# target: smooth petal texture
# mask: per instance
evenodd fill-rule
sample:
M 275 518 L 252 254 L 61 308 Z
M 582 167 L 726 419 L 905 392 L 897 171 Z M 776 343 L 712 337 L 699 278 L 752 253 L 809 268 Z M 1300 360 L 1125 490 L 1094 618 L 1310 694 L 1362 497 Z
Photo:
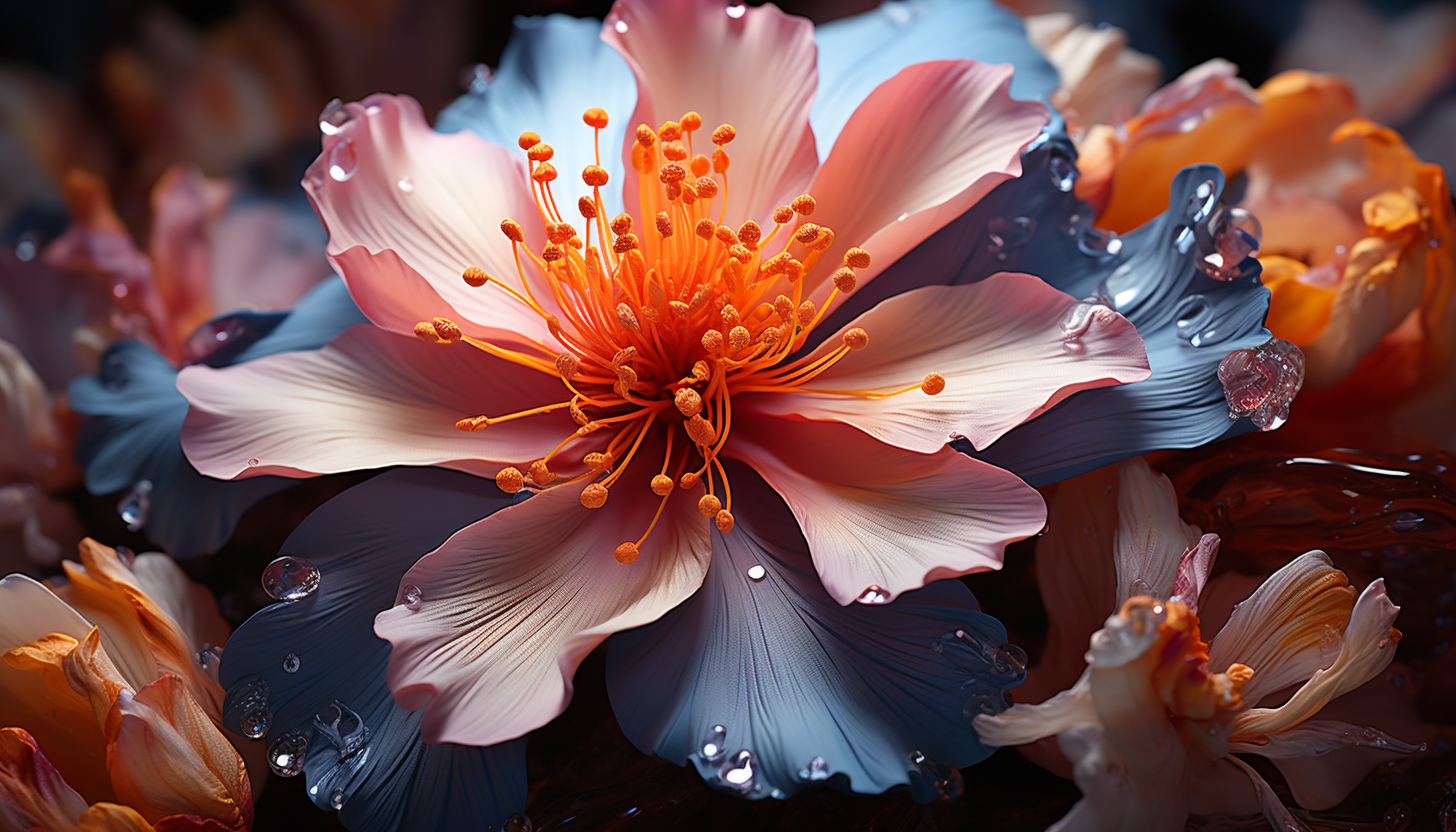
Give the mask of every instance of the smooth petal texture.
M 808 383 L 790 392 L 762 394 L 741 406 L 761 412 L 848 423 L 891 445 L 924 453 L 935 452 L 952 437 L 962 437 L 982 449 L 1013 428 L 1081 389 L 1142 380 L 1147 377 L 1146 355 L 1131 323 L 1107 309 L 1091 314 L 1087 331 L 1078 340 L 1082 351 L 1074 355 L 1066 351 L 1061 323 L 1079 302 L 1029 275 L 1000 274 L 973 285 L 922 287 L 884 301 L 844 328 L 859 327 L 871 333 L 870 347 L 849 353 Z M 815 394 L 815 390 L 896 390 L 915 384 L 934 371 L 946 379 L 945 389 L 934 397 L 917 390 L 881 399 Z M 815 357 L 829 353 L 843 342 L 843 330 L 823 342 Z
M 233 634 L 223 655 L 220 677 L 225 686 L 259 678 L 269 683 L 273 738 L 293 729 L 311 730 L 313 718 L 338 700 L 357 712 L 369 731 L 368 749 L 339 767 L 337 753 L 320 735 L 314 734 L 304 772 L 308 794 L 323 809 L 337 787 L 347 796 L 339 818 L 353 832 L 397 832 L 418 828 L 461 828 L 479 824 L 491 829 L 526 807 L 525 739 L 484 748 L 447 744 L 424 744 L 419 729 L 422 713 L 406 711 L 394 703 L 385 680 L 390 645 L 373 634 L 374 615 L 392 604 L 401 577 L 419 556 L 438 547 L 456 530 L 512 502 L 492 482 L 457 472 L 423 469 L 391 470 L 347 491 L 312 513 L 285 542 L 281 551 L 311 560 L 323 573 L 318 591 L 298 602 L 275 604 L 254 615 Z M 283 671 L 283 660 L 291 654 L 299 659 L 296 672 Z
M 1002 713 L 994 715 L 983 714 L 975 717 L 974 728 L 984 743 L 994 746 L 1014 746 L 1024 745 L 1064 733 L 1080 726 L 1097 725 L 1097 714 L 1090 697 L 1090 680 L 1085 672 L 1073 686 L 1038 704 L 1016 704 Z
M 542 17 L 514 17 L 511 35 L 497 69 L 490 81 L 458 99 L 438 115 L 436 129 L 448 133 L 467 129 L 502 147 L 514 148 L 521 132 L 534 131 L 556 150 L 552 163 L 562 175 L 552 186 L 560 205 L 574 204 L 578 196 L 592 193 L 581 180 L 581 169 L 596 162 L 591 139 L 592 130 L 583 123 L 582 114 L 591 107 L 603 108 L 612 120 L 600 136 L 601 159 L 613 178 L 630 176 L 631 168 L 619 169 L 623 138 L 636 123 L 629 123 L 638 95 L 631 70 L 618 52 L 601 40 L 601 22 L 555 14 Z M 608 218 L 622 211 L 620 188 L 609 185 L 601 191 Z
M 0 339 L 16 346 L 49 390 L 61 389 L 86 366 L 88 358 L 94 360 L 94 352 L 83 350 L 73 337 L 78 329 L 88 324 L 99 324 L 105 321 L 111 306 L 110 299 L 101 285 L 80 273 L 62 271 L 44 262 L 41 257 L 22 262 L 11 247 L 0 248 Z
M 1060 85 L 1051 102 L 1077 126 L 1085 128 L 1092 125 L 1121 123 L 1131 117 L 1162 80 L 1163 68 L 1157 59 L 1128 48 L 1128 34 L 1115 26 L 1078 23 L 1076 16 L 1066 12 L 1050 12 L 1028 16 L 1025 21 L 1028 38 L 1057 69 Z
M 401 580 L 396 606 L 377 615 L 374 631 L 392 643 L 388 680 L 397 702 L 411 710 L 425 708 L 421 729 L 426 741 L 488 745 L 520 736 L 557 716 L 571 699 L 571 678 L 581 660 L 609 634 L 653 621 L 693 593 L 702 582 L 709 559 L 708 521 L 696 513 L 696 499 L 673 499 L 632 564 L 618 564 L 612 552 L 619 542 L 637 540 L 647 528 L 659 501 L 636 494 L 620 494 L 602 510 L 586 510 L 579 502 L 580 487 L 570 486 L 549 489 L 461 530 L 413 566 Z M 403 605 L 405 586 L 418 586 L 423 601 L 415 611 Z
M 815 29 L 814 36 L 818 49 L 819 85 L 810 114 L 821 160 L 828 156 L 838 136 L 857 107 L 876 88 L 913 63 L 935 60 L 973 59 L 988 64 L 1012 64 L 1017 68 L 1011 82 L 1011 95 L 1018 99 L 1047 101 L 1058 86 L 1058 72 L 1028 41 L 1020 17 L 991 0 L 890 0 L 873 11 L 824 24 Z
M 444 135 L 428 128 L 418 103 L 411 98 L 377 95 L 360 104 L 346 104 L 350 118 L 336 134 L 323 136 L 323 152 L 306 173 L 303 184 L 330 235 L 327 252 L 362 311 L 379 326 L 408 335 L 417 322 L 439 316 L 451 318 L 468 333 L 492 339 L 540 340 L 549 336 L 544 319 L 503 292 L 471 289 L 460 278 L 465 267 L 478 266 L 496 278 L 518 282 L 511 243 L 498 229 L 503 218 L 522 220 L 528 244 L 537 249 L 544 241 L 539 223 L 526 221 L 538 216 L 523 158 L 467 132 Z M 549 302 L 550 292 L 535 293 Z
M 493 357 L 464 343 L 429 344 L 368 325 L 357 325 L 317 351 L 282 354 L 223 369 L 189 366 L 178 375 L 177 387 L 191 402 L 181 440 L 191 462 L 204 474 L 225 479 L 266 473 L 297 476 L 399 465 L 443 465 L 490 476 L 507 464 L 541 457 L 576 427 L 563 412 L 516 420 L 471 433 L 455 429 L 455 421 L 484 413 L 502 415 L 562 400 L 565 390 L 551 376 Z
M 220 312 L 235 310 L 275 311 L 293 309 L 313 286 L 332 273 L 324 254 L 327 237 L 317 218 L 301 198 L 281 206 L 266 200 L 240 201 L 213 226 L 210 254 L 211 294 L 214 309 Z
M 1246 774 L 1253 785 L 1265 818 L 1272 828 L 1286 830 L 1293 832 L 1308 832 L 1308 827 L 1292 814 L 1265 780 L 1248 764 L 1236 757 L 1230 756 L 1225 759 Z
M 1349 621 L 1356 595 L 1345 577 L 1322 551 L 1313 551 L 1300 556 L 1270 576 L 1251 596 L 1236 605 L 1225 626 L 1209 641 L 1209 672 L 1223 672 L 1235 662 L 1254 668 L 1255 673 L 1241 692 L 1246 702 L 1253 706 L 1268 694 L 1310 678 L 1316 671 L 1329 666 L 1339 654 L 1341 635 Z
M 23 729 L 7 727 L 0 730 L 0 824 L 6 828 L 19 830 L 40 829 L 50 832 L 71 832 L 88 806 L 86 801 L 69 786 L 39 748 L 34 738 Z
M 1147 595 L 1161 599 L 1171 598 L 1184 552 L 1197 547 L 1200 535 L 1198 528 L 1183 522 L 1179 516 L 1177 495 L 1167 477 L 1153 472 L 1142 458 L 1133 458 L 1120 465 L 1117 502 L 1118 524 L 1114 540 L 1113 556 L 1118 577 L 1118 594 L 1113 609 L 1119 609 L 1124 601 L 1135 595 Z
M 64 452 L 64 439 L 43 383 L 17 348 L 0 339 L 0 477 L 7 483 L 31 481 L 45 476 L 57 463 L 56 457 Z
M 816 270 L 803 291 L 818 304 L 825 304 L 832 287 L 827 278 L 851 246 L 863 246 L 874 256 L 869 267 L 858 271 L 859 282 L 867 283 L 887 266 L 964 212 L 995 187 L 1021 173 L 1021 153 L 1046 127 L 1049 112 L 1038 103 L 1015 101 L 1008 95 L 1013 67 L 968 61 L 936 61 L 914 64 L 880 85 L 855 109 L 808 189 L 817 202 L 813 222 L 835 231 L 835 241 L 822 255 L 828 267 Z
M 808 19 L 786 15 L 772 4 L 748 7 L 736 18 L 725 13 L 725 6 L 716 0 L 617 0 L 604 22 L 601 37 L 623 55 L 638 81 L 638 100 L 630 121 L 618 128 L 628 133 L 644 122 L 653 128 L 695 110 L 702 116 L 704 126 L 694 151 L 711 154 L 708 137 L 718 124 L 732 124 L 738 138 L 725 148 L 732 157 L 725 200 L 726 216 L 733 225 L 752 218 L 765 225 L 772 210 L 805 190 L 819 164 L 809 118 L 817 77 L 812 25 Z M 637 175 L 632 171 L 629 142 L 623 155 L 624 203 L 634 210 L 638 203 Z
M 153 284 L 168 312 L 168 321 L 179 338 L 184 336 L 213 315 L 209 276 L 209 221 L 229 201 L 231 189 L 228 185 L 207 180 L 199 168 L 176 165 L 167 169 L 153 186 L 151 197 L 152 224 L 147 253 L 151 261 Z
M 803 529 L 815 567 L 830 595 L 845 605 L 877 586 L 890 598 L 942 578 L 999 568 L 1006 543 L 1036 534 L 1045 524 L 1045 507 L 1039 495 L 1012 474 L 965 457 L 946 447 L 931 455 L 908 452 L 876 440 L 848 426 L 786 418 L 761 418 L 736 424 L 725 452 L 750 464 L 787 502 Z
M 842 606 L 823 589 L 809 558 L 807 545 L 782 500 L 751 472 L 738 464 L 732 472 L 736 528 L 726 535 L 714 531 L 711 567 L 699 592 L 655 623 L 614 636 L 608 656 L 608 688 L 619 724 L 638 748 L 677 763 L 693 763 L 708 783 L 731 792 L 717 771 L 727 756 L 704 757 L 701 746 L 717 724 L 727 728 L 721 756 L 746 749 L 753 753 L 755 776 L 745 796 L 791 795 L 818 782 L 810 777 L 810 760 L 822 757 L 832 786 L 857 792 L 879 792 L 910 782 L 914 750 L 959 768 L 988 755 L 961 714 L 968 695 L 997 697 L 1021 677 L 994 673 L 988 656 L 1007 638 L 999 622 L 979 612 L 971 593 L 957 581 L 938 581 L 885 607 Z M 755 581 L 748 570 L 764 570 Z

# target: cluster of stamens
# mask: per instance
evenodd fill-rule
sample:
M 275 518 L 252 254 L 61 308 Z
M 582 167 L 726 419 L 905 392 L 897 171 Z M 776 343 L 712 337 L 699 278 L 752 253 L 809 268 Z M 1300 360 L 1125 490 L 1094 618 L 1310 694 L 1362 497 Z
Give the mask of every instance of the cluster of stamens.
M 601 164 L 599 138 L 608 114 L 593 107 L 582 118 L 595 131 L 596 161 L 581 172 L 593 195 L 577 201 L 583 229 L 565 220 L 552 194 L 554 150 L 531 131 L 518 139 L 530 162 L 530 180 L 547 242 L 539 252 L 527 246 L 523 228 L 514 218 L 501 221 L 501 230 L 513 245 L 520 289 L 471 266 L 462 273 L 467 285 L 501 290 L 543 317 L 559 351 L 543 343 L 514 350 L 465 335 L 456 323 L 443 318 L 417 324 L 415 334 L 430 343 L 464 342 L 493 355 L 561 379 L 564 400 L 511 414 L 462 418 L 455 426 L 464 431 L 566 409 L 578 426 L 544 457 L 499 471 L 495 482 L 509 494 L 528 487 L 541 490 L 586 480 L 579 499 L 588 510 L 601 508 L 655 426 L 664 428 L 666 452 L 647 486 L 660 500 L 656 515 L 639 540 L 620 543 L 615 553 L 618 562 L 632 563 L 676 489 L 706 488 L 697 508 L 725 534 L 733 529 L 732 492 L 720 456 L 732 427 L 732 393 L 796 391 L 852 351 L 868 346 L 868 333 L 857 327 L 844 332 L 842 344 L 817 358 L 786 359 L 802 347 L 837 295 L 854 290 L 857 270 L 869 267 L 870 255 L 861 248 L 849 248 L 832 277 L 833 289 L 821 308 L 805 297 L 805 279 L 834 240 L 833 230 L 808 221 L 816 206 L 807 193 L 776 209 L 768 232 L 751 218 L 735 229 L 724 225 L 734 127 L 724 124 L 711 132 L 712 156 L 694 153 L 694 134 L 703 127 L 702 117 L 693 111 L 655 131 L 645 124 L 637 128 L 630 158 L 639 179 L 640 217 L 653 217 L 653 227 L 639 230 L 629 213 L 606 218 L 601 192 L 610 177 Z M 552 461 L 582 438 L 603 430 L 612 432 L 604 448 L 583 455 L 584 472 L 563 481 L 549 469 Z M 932 396 L 945 388 L 945 378 L 933 372 L 920 382 L 895 391 L 826 390 L 804 391 L 827 395 L 881 398 L 918 389 Z M 559 315 L 547 311 L 535 294 L 522 257 L 543 275 Z M 679 445 L 677 423 L 687 441 Z

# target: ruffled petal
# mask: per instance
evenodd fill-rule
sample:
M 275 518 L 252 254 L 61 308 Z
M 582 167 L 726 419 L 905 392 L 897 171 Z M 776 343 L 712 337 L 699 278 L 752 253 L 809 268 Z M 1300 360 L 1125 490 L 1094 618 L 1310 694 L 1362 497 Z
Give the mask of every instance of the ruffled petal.
M 880 792 L 912 781 L 914 751 L 953 767 L 964 767 L 987 756 L 962 714 L 967 706 L 976 714 L 982 701 L 1004 703 L 1001 692 L 1020 681 L 1020 670 L 997 675 L 990 658 L 1006 638 L 1002 625 L 980 612 L 970 592 L 956 581 L 941 581 L 903 596 L 889 607 L 841 606 L 821 586 L 792 514 L 762 481 L 740 465 L 731 472 L 737 522 L 731 534 L 713 533 L 713 557 L 704 585 L 693 597 L 653 624 L 614 636 L 608 656 L 608 688 L 619 724 L 637 747 L 675 762 L 692 762 L 710 785 L 751 798 L 784 797 L 831 777 L 830 785 L 858 792 Z M 753 779 L 740 787 L 721 778 L 719 768 L 742 748 L 752 753 Z M 716 724 L 726 729 L 722 737 L 712 738 Z
M 654 128 L 694 110 L 700 114 L 705 128 L 694 151 L 711 154 L 706 134 L 720 124 L 732 124 L 738 136 L 726 149 L 732 157 L 725 200 L 726 216 L 736 223 L 752 218 L 765 225 L 772 210 L 805 190 L 819 164 L 808 116 L 816 85 L 815 51 L 812 24 L 805 18 L 786 15 L 775 6 L 734 6 L 737 16 L 727 13 L 720 0 L 617 0 L 604 22 L 602 38 L 621 53 L 637 77 L 638 95 L 636 110 L 622 128 L 629 132 L 644 123 Z M 625 204 L 632 209 L 638 204 L 638 183 L 632 167 L 629 142 L 623 157 Z
M 399 465 L 443 465 L 491 476 L 505 464 L 542 457 L 576 427 L 563 412 L 513 420 L 476 433 L 455 429 L 456 421 L 485 413 L 503 415 L 559 401 L 563 390 L 553 377 L 492 356 L 464 344 L 427 344 L 364 324 L 351 328 L 319 351 L 281 354 L 222 369 L 192 366 L 179 373 L 176 386 L 191 402 L 181 438 L 189 459 L 203 474 L 223 479 L 269 473 L 296 476 Z
M 1146 357 L 1133 326 L 1108 309 L 1089 313 L 1074 353 L 1065 349 L 1063 321 L 1078 311 L 1078 301 L 1027 275 L 1000 274 L 974 285 L 922 287 L 884 301 L 846 326 L 862 328 L 871 335 L 871 346 L 842 356 L 832 367 L 791 392 L 760 395 L 742 406 L 767 413 L 852 424 L 883 442 L 927 454 L 944 446 L 949 438 L 964 437 L 976 447 L 985 448 L 1002 434 L 1082 389 L 1142 380 L 1148 376 Z M 815 394 L 817 390 L 896 390 L 915 384 L 935 372 L 945 379 L 945 390 L 932 396 L 917 390 L 882 398 Z M 825 340 L 814 358 L 828 353 L 843 343 L 842 332 Z
M 425 469 L 401 469 L 387 472 L 341 494 L 311 514 L 286 541 L 281 551 L 309 559 L 322 573 L 319 590 L 300 601 L 269 606 L 237 629 L 224 652 L 219 678 L 228 686 L 266 681 L 272 718 L 269 742 L 291 730 L 311 731 L 315 714 L 327 715 L 336 701 L 356 712 L 370 734 L 366 749 L 341 765 L 338 752 L 323 736 L 313 733 L 303 773 L 310 799 L 322 808 L 331 809 L 335 790 L 342 792 L 341 821 L 354 832 L 391 832 L 419 828 L 496 827 L 526 806 L 525 739 L 484 748 L 449 744 L 424 744 L 420 734 L 421 712 L 408 712 L 396 705 L 384 680 L 390 645 L 372 632 L 375 613 L 392 605 L 400 578 L 419 556 L 439 546 L 458 529 L 512 502 L 492 482 L 456 472 Z M 298 662 L 292 673 L 283 668 L 289 655 Z
M 1261 743 L 1230 743 L 1230 753 L 1256 754 L 1271 759 L 1284 777 L 1296 802 L 1305 808 L 1318 810 L 1331 808 L 1339 803 L 1381 762 L 1424 750 L 1425 746 L 1407 743 L 1376 729 L 1333 720 L 1310 720 L 1287 731 L 1265 737 Z
M 600 134 L 600 157 L 614 177 L 630 173 L 616 173 L 624 136 L 637 99 L 637 89 L 629 67 L 618 52 L 602 41 L 600 21 L 555 14 L 542 17 L 514 17 L 511 36 L 493 77 L 440 112 L 435 128 L 445 133 L 469 130 L 502 147 L 513 148 L 521 132 L 534 131 L 556 151 L 552 163 L 562 174 L 552 185 L 560 205 L 575 204 L 577 196 L 591 193 L 579 177 L 584 166 L 596 164 L 590 129 L 582 121 L 583 112 L 592 107 L 604 109 L 615 122 Z M 608 186 L 601 193 L 609 217 L 622 211 L 620 189 Z
M 1038 704 L 1016 704 L 1000 714 L 983 714 L 976 716 L 973 724 L 982 741 L 991 746 L 1021 746 L 1064 733 L 1080 726 L 1094 726 L 1099 722 L 1090 695 L 1089 679 L 1085 672 L 1072 686 Z
M 999 184 L 1021 174 L 1021 151 L 1042 133 L 1049 113 L 1040 103 L 1014 101 L 1008 94 L 1013 68 L 963 60 L 913 64 L 873 90 L 856 109 L 808 189 L 818 204 L 812 219 L 835 233 L 834 242 L 822 255 L 829 267 L 817 270 L 803 291 L 817 303 L 828 304 L 831 286 L 827 277 L 851 246 L 863 246 L 873 255 L 870 266 L 857 270 L 860 283 L 867 283 L 886 267 L 960 215 Z
M 620 542 L 637 540 L 649 528 L 659 501 L 623 493 L 599 511 L 584 509 L 579 502 L 580 487 L 567 486 L 546 490 L 466 528 L 415 564 L 402 579 L 395 607 L 377 615 L 374 631 L 392 643 L 388 680 L 397 702 L 412 710 L 425 707 L 421 729 L 427 741 L 487 745 L 520 736 L 559 715 L 571 698 L 573 673 L 582 659 L 610 633 L 652 622 L 693 593 L 703 580 L 709 557 L 708 522 L 696 513 L 695 499 L 673 499 L 641 547 L 639 559 L 629 565 L 617 562 L 612 551 Z M 412 610 L 405 602 L 406 587 L 417 587 L 422 601 Z
M 494 277 L 515 283 L 518 279 L 511 243 L 497 227 L 504 218 L 522 219 L 528 245 L 538 249 L 544 242 L 540 223 L 525 221 L 538 216 L 523 158 L 467 132 L 444 135 L 430 129 L 417 102 L 410 98 L 379 95 L 346 107 L 350 117 L 335 134 L 324 136 L 322 154 L 307 171 L 303 183 L 330 235 L 327 251 L 362 311 L 377 325 L 409 335 L 415 323 L 448 316 L 469 333 L 493 339 L 539 340 L 550 336 L 543 318 L 502 291 L 473 289 L 460 280 L 464 268 L 478 266 Z M 535 296 L 550 301 L 550 291 L 538 291 Z
M 20 830 L 41 829 L 50 832 L 68 832 L 76 826 L 87 807 L 86 801 L 69 785 L 41 751 L 34 738 L 23 729 L 7 727 L 0 730 L 0 826 Z
M 1045 507 L 1039 495 L 1014 475 L 944 448 L 933 454 L 911 453 L 881 442 L 847 426 L 785 418 L 758 418 L 735 425 L 726 452 L 749 463 L 787 502 L 804 531 L 815 566 L 828 592 L 842 605 L 859 599 L 879 604 L 938 579 L 999 568 L 1006 543 L 1036 534 L 1045 524 Z
M 1058 86 L 1058 74 L 1042 54 L 1028 42 L 1020 17 L 992 0 L 891 0 L 872 11 L 817 26 L 814 35 L 818 48 L 819 83 L 810 117 L 821 159 L 826 157 L 857 106 L 877 87 L 913 63 L 936 60 L 972 59 L 989 64 L 1015 64 L 1010 93 L 1017 99 L 1048 101 Z

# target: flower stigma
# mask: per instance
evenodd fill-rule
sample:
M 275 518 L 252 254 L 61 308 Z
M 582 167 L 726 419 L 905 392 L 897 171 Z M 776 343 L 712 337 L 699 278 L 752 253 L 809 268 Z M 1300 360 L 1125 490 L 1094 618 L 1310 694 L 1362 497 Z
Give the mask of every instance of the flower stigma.
M 870 266 L 870 253 L 850 247 L 829 278 L 833 288 L 820 308 L 806 298 L 805 279 L 835 241 L 832 229 L 807 221 L 817 204 L 807 193 L 774 210 L 768 231 L 750 218 L 734 228 L 724 224 L 734 128 L 725 123 L 710 132 L 711 155 L 696 152 L 694 137 L 704 126 L 700 114 L 691 112 L 654 130 L 642 123 L 631 137 L 631 162 L 639 182 L 639 218 L 626 213 L 607 218 L 600 189 L 611 179 L 600 159 L 600 132 L 608 123 L 606 111 L 591 107 L 582 118 L 594 130 L 595 162 L 580 173 L 593 194 L 577 201 L 582 228 L 566 220 L 552 193 L 554 150 L 532 131 L 517 140 L 527 156 L 532 190 L 547 242 L 538 253 L 528 246 L 521 222 L 503 218 L 500 230 L 512 243 L 519 282 L 505 281 L 473 265 L 461 274 L 465 284 L 483 291 L 502 291 L 543 318 L 557 346 L 534 342 L 521 351 L 471 337 L 444 317 L 418 323 L 414 333 L 428 343 L 463 343 L 561 380 L 563 400 L 504 415 L 474 415 L 456 421 L 456 429 L 473 432 L 504 422 L 565 410 L 579 426 L 543 457 L 501 469 L 494 479 L 502 491 L 543 490 L 587 480 L 579 499 L 585 509 L 601 510 L 655 428 L 664 441 L 663 457 L 649 461 L 641 484 L 660 500 L 655 516 L 640 538 L 616 546 L 616 560 L 631 564 L 677 489 L 706 488 L 696 507 L 724 534 L 734 529 L 732 490 L 720 456 L 733 427 L 732 394 L 795 392 L 878 399 L 918 390 L 927 396 L 941 393 L 947 381 L 939 372 L 896 390 L 821 390 L 802 387 L 850 353 L 868 347 L 870 334 L 858 326 L 845 331 L 838 346 L 792 360 L 838 296 L 854 291 L 857 271 Z M 602 430 L 605 447 L 582 456 L 585 472 L 561 481 L 549 466 L 577 441 Z M 531 266 L 541 273 L 559 315 L 544 307 L 526 273 Z

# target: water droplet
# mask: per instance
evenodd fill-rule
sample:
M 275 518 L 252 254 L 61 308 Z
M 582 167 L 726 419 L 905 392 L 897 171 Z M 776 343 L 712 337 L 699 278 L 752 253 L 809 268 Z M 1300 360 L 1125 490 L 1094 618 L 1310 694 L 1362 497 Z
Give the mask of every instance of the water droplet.
M 236 345 L 244 345 L 250 335 L 249 318 L 245 316 L 235 315 L 209 321 L 202 324 L 189 336 L 183 347 L 181 359 L 183 366 L 189 366 L 206 362 L 227 348 Z
M 477 63 L 462 70 L 459 79 L 460 87 L 467 93 L 473 95 L 484 95 L 492 80 L 493 75 L 489 66 L 483 63 Z
M 319 117 L 319 127 L 321 132 L 326 135 L 337 135 L 352 117 L 345 105 L 339 98 L 333 98 L 325 107 Z
M 34 231 L 27 231 L 20 235 L 15 248 L 15 254 L 18 259 L 25 262 L 33 260 L 39 250 L 39 237 Z
M 1287 341 L 1275 338 L 1256 348 L 1235 350 L 1223 359 L 1218 370 L 1218 377 L 1223 387 L 1231 419 L 1247 416 L 1260 431 L 1274 430 L 1287 421 L 1290 407 L 1304 381 L 1305 359 L 1299 348 Z
M 758 582 L 763 580 L 766 576 L 766 570 L 762 565 L 756 564 L 747 569 L 747 575 L 751 581 Z
M 335 143 L 329 152 L 329 176 L 337 182 L 344 182 L 350 179 L 354 173 L 357 165 L 357 155 L 352 138 L 346 138 Z
M 1081 231 L 1077 241 L 1079 250 L 1085 254 L 1098 257 L 1112 257 L 1120 253 L 1124 243 L 1115 232 L 1090 227 Z
M 1103 303 L 1103 299 L 1096 297 L 1089 297 L 1069 307 L 1060 322 L 1060 329 L 1065 339 L 1079 339 L 1088 332 L 1094 322 L 1109 319 L 1111 310 Z
M 1193 346 L 1201 346 L 1204 341 L 1203 333 L 1213 318 L 1213 307 L 1204 296 L 1196 294 L 1183 298 L 1176 310 L 1176 331 L 1179 338 L 1191 342 Z
M 732 3 L 726 7 L 727 16 L 733 19 L 740 19 L 746 14 L 746 6 L 741 3 Z
M 813 781 L 821 781 L 826 779 L 831 775 L 826 760 L 821 756 L 814 756 L 804 768 L 799 771 L 799 775 L 801 779 Z
M 1062 347 L 1067 354 L 1077 356 L 1084 354 L 1085 350 L 1085 345 L 1079 339 L 1068 339 L 1063 342 Z
M 715 762 L 723 758 L 726 753 L 726 729 L 724 725 L 718 724 L 711 727 L 708 734 L 699 747 L 699 756 L 707 762 Z
M 289 653 L 284 659 L 282 663 L 282 668 L 284 672 L 290 674 L 295 673 L 300 669 L 301 661 L 297 654 L 293 653 Z
M 341 701 L 337 700 L 325 708 L 322 714 L 315 714 L 313 721 L 314 729 L 318 732 L 338 749 L 340 761 L 346 761 L 360 751 L 368 743 L 369 731 L 359 714 L 351 709 Z
M 143 479 L 137 482 L 124 496 L 118 504 L 118 513 L 129 531 L 138 532 L 146 525 L 150 508 L 150 499 L 153 488 L 152 484 L 149 480 Z
M 944 800 L 958 799 L 964 793 L 964 782 L 959 770 L 945 763 L 925 755 L 918 750 L 910 753 L 910 760 L 919 776 L 920 783 L 911 782 L 912 796 L 923 802 L 939 799 Z
M 1389 807 L 1384 814 L 1384 824 L 1387 832 L 1404 832 L 1410 825 L 1412 813 L 1410 807 L 1404 803 L 1396 803 Z
M 402 595 L 404 606 L 411 611 L 418 610 L 422 602 L 422 593 L 419 587 L 414 585 L 407 585 Z
M 250 739 L 257 740 L 266 735 L 271 726 L 272 713 L 270 709 L 264 708 L 260 710 L 250 711 L 239 720 L 239 733 Z
M 513 815 L 504 822 L 501 828 L 501 832 L 533 832 L 533 825 L 531 820 L 520 813 Z
M 751 751 L 741 750 L 729 758 L 720 768 L 719 776 L 723 783 L 740 792 L 748 792 L 754 788 L 755 768 L 755 759 Z
M 1424 523 L 1424 517 L 1416 512 L 1408 511 L 1403 511 L 1398 513 L 1388 527 L 1392 531 L 1405 533 L 1418 531 Z
M 285 733 L 270 745 L 267 754 L 268 764 L 274 773 L 282 777 L 293 777 L 302 772 L 309 745 L 307 737 L 302 730 L 294 729 Z
M 320 571 L 307 559 L 289 556 L 285 556 L 276 559 L 267 565 L 262 574 L 262 585 L 269 596 L 277 600 L 290 602 L 301 600 L 316 591 L 320 582 Z
M 117 557 L 123 564 L 129 567 L 133 567 L 135 563 L 137 555 L 133 550 L 126 546 L 122 545 L 117 545 L 114 550 Z
M 1212 213 L 1217 203 L 1216 195 L 1217 187 L 1212 180 L 1205 180 L 1197 186 L 1194 194 L 1189 200 L 1187 207 L 1187 215 L 1191 223 L 1196 224 L 1208 218 Z
M 987 224 L 987 250 L 999 261 L 1004 262 L 1010 259 L 1023 247 L 1027 244 L 1034 233 L 1036 226 L 1035 220 L 1025 216 L 1009 217 L 993 217 Z
M 994 653 L 992 663 L 993 668 L 999 675 L 1017 678 L 1024 678 L 1027 668 L 1027 656 L 1023 649 L 1018 646 L 1010 644 L 1003 644 Z
M 628 24 L 622 20 L 617 20 L 614 25 L 614 30 L 620 34 L 625 34 L 628 30 Z
M 412 193 L 415 187 L 412 178 L 406 175 L 400 178 L 397 183 L 397 187 L 403 192 L 408 193 Z
M 248 459 L 246 463 L 248 467 L 256 467 L 260 464 L 260 460 L 255 457 Z
M 891 597 L 889 592 L 877 585 L 872 584 L 861 593 L 856 600 L 861 603 L 871 605 L 878 605 L 888 603 Z
M 1072 191 L 1079 174 L 1078 170 L 1074 161 L 1066 155 L 1053 152 L 1048 161 L 1048 175 L 1053 185 L 1060 191 L 1066 193 Z
M 341 810 L 346 800 L 346 795 L 344 790 L 335 788 L 330 794 L 329 803 L 334 810 Z
M 257 740 L 266 733 L 272 717 L 268 709 L 270 691 L 268 683 L 262 677 L 250 677 L 237 681 L 226 693 L 223 705 L 223 720 L 226 727 Z
M 1209 222 L 1206 229 L 1201 227 L 1194 231 L 1199 245 L 1198 264 L 1201 270 L 1210 277 L 1223 281 L 1233 280 L 1244 275 L 1244 271 L 1240 268 L 1245 259 L 1257 255 L 1262 241 L 1262 227 L 1258 220 L 1251 212 L 1239 207 L 1227 207 L 1219 210 Z

